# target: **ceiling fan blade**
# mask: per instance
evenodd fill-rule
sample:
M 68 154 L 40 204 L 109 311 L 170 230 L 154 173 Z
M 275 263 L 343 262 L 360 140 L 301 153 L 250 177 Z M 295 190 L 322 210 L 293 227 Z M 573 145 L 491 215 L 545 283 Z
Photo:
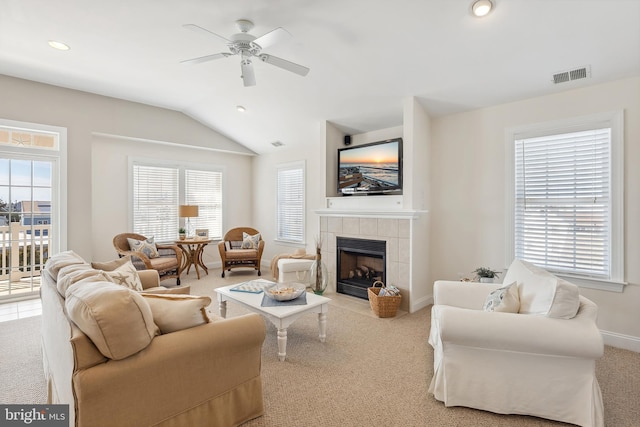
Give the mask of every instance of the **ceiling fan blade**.
M 279 27 L 257 38 L 252 42 L 258 45 L 263 49 L 267 48 L 267 47 L 277 43 L 288 39 L 292 37 L 292 36 L 286 29 Z
M 253 67 L 251 60 L 247 59 L 243 59 L 241 63 L 241 67 L 242 75 L 241 75 L 245 87 L 253 86 L 256 84 L 255 75 Z
M 196 64 L 205 62 L 218 59 L 225 58 L 233 55 L 230 53 L 226 53 L 222 52 L 224 53 L 219 53 L 200 57 L 182 61 L 179 63 L 188 64 Z
M 231 42 L 231 41 L 224 37 L 210 31 L 204 28 L 194 24 L 184 24 L 183 27 L 193 31 L 197 33 L 202 34 L 208 36 L 213 36 L 217 38 L 221 41 L 227 44 Z
M 258 56 L 262 61 L 302 76 L 306 76 L 310 70 L 309 68 L 303 66 L 283 59 L 272 55 L 262 54 Z

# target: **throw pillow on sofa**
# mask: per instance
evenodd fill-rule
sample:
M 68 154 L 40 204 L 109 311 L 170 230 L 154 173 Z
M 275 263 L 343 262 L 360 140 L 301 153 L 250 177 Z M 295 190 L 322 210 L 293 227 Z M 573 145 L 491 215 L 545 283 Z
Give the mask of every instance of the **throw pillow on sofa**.
M 483 311 L 494 312 L 519 313 L 520 304 L 517 283 L 515 281 L 509 285 L 492 291 L 488 296 L 483 307 Z
M 69 317 L 83 333 L 87 335 L 104 356 L 114 360 L 124 359 L 146 348 L 159 331 L 153 320 L 151 309 L 143 297 L 138 293 L 122 286 L 107 282 L 75 284 L 68 289 L 65 306 Z
M 111 261 L 105 262 L 90 262 L 93 269 L 107 271 L 112 271 L 130 262 L 131 262 L 131 257 L 132 256 L 128 255 Z
M 205 324 L 211 322 L 205 308 L 211 304 L 211 298 L 207 296 L 201 296 L 170 294 L 153 294 L 143 293 L 141 294 L 149 305 L 152 312 L 154 321 L 159 328 L 162 334 L 165 334 Z
M 111 271 L 102 271 L 108 277 L 111 282 L 139 292 L 143 290 L 142 283 L 138 273 L 130 258 L 125 263 Z
M 531 314 L 564 319 L 570 319 L 576 316 L 579 306 L 579 291 L 576 285 L 559 278 L 527 261 L 515 259 L 505 274 L 504 283 L 518 282 L 520 305 L 519 312 L 523 314 Z

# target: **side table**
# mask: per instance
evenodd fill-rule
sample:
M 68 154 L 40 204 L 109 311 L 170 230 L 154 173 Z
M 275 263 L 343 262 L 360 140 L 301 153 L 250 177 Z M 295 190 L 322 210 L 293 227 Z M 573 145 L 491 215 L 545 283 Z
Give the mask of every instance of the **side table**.
M 182 259 L 182 264 L 180 268 L 181 273 L 186 270 L 186 274 L 188 274 L 192 265 L 197 274 L 197 278 L 200 279 L 200 274 L 199 267 L 203 269 L 208 276 L 208 269 L 202 260 L 202 256 L 205 246 L 211 242 L 211 239 L 201 238 L 187 238 L 182 240 L 176 240 L 175 243 L 179 246 L 182 251 L 183 256 Z

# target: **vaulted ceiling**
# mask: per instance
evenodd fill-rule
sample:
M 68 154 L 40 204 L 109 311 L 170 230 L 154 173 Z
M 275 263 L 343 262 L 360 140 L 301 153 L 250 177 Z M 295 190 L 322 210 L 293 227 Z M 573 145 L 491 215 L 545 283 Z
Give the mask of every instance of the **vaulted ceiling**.
M 480 19 L 470 14 L 472 0 L 405 0 L 383 1 L 355 0 L 120 0 L 88 2 L 84 0 L 0 0 L 0 73 L 8 75 L 181 111 L 258 153 L 276 150 L 271 143 L 278 141 L 291 148 L 317 141 L 320 123 L 329 120 L 347 133 L 358 133 L 402 124 L 402 100 L 413 95 L 433 117 L 640 75 L 640 0 L 494 0 L 494 12 Z M 249 32 L 257 37 L 281 26 L 293 36 L 263 49 L 268 53 L 311 68 L 305 78 L 254 58 L 256 86 L 243 86 L 239 55 L 193 65 L 181 64 L 183 60 L 228 51 L 223 40 L 186 29 L 182 24 L 195 24 L 227 38 L 238 31 L 235 20 L 250 19 L 256 26 Z M 554 73 L 587 67 L 587 78 L 556 84 L 552 83 Z M 48 40 L 64 41 L 71 49 L 61 52 L 48 46 Z M 245 107 L 245 113 L 237 111 L 238 104 Z

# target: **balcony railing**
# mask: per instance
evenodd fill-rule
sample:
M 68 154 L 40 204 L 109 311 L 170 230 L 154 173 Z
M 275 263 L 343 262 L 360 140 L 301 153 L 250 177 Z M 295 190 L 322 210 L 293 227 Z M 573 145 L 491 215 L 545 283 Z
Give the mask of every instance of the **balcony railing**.
M 4 299 L 34 295 L 39 291 L 40 283 L 40 273 L 49 255 L 48 251 L 51 225 L 34 225 L 24 226 L 13 222 L 10 226 L 0 226 L 0 250 L 2 251 L 0 259 L 0 301 Z

